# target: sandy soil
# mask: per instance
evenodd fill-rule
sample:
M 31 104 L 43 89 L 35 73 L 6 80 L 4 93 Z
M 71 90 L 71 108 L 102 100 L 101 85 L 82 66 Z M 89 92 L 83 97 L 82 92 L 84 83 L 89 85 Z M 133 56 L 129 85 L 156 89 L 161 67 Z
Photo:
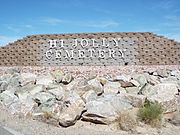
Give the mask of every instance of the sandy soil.
M 0 126 L 4 126 L 9 127 L 25 135 L 118 135 L 127 134 L 127 132 L 119 130 L 113 131 L 116 130 L 112 127 L 107 125 L 98 125 L 87 122 L 78 121 L 75 125 L 67 128 L 62 128 L 64 127 L 50 125 L 46 123 L 41 122 L 30 118 L 25 118 L 10 114 L 1 104 L 0 107 Z

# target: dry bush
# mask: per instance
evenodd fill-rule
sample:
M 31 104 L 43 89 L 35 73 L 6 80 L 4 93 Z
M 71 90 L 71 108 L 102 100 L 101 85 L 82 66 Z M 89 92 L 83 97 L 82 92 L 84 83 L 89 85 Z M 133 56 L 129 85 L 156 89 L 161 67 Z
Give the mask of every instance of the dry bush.
M 130 132 L 135 132 L 136 130 L 137 123 L 136 118 L 137 117 L 135 117 L 131 114 L 129 114 L 131 113 L 127 111 L 125 112 L 118 113 L 118 117 L 117 117 L 115 122 L 116 122 L 119 129 Z

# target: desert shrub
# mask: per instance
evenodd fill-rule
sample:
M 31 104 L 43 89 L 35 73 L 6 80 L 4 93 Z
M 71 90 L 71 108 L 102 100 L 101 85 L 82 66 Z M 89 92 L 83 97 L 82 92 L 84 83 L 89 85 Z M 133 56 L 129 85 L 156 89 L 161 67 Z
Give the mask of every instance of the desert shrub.
M 131 115 L 127 110 L 126 112 L 124 112 L 118 113 L 118 117 L 116 119 L 117 127 L 122 130 L 130 132 L 135 132 L 136 130 L 137 123 L 136 118 Z
M 147 100 L 146 101 L 144 105 L 144 106 L 141 107 L 138 112 L 138 116 L 140 120 L 146 122 L 144 123 L 149 124 L 153 127 L 155 127 L 160 126 L 162 118 L 162 114 L 163 112 L 162 108 L 160 104 L 156 102 L 151 102 Z

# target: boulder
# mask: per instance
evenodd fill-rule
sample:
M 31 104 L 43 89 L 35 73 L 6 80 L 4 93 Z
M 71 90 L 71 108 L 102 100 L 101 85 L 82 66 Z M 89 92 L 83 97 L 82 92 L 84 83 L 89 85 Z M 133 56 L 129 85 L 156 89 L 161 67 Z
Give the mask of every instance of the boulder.
M 88 83 L 89 85 L 86 85 L 87 87 L 91 87 L 91 89 L 93 89 L 99 95 L 103 93 L 103 87 L 101 84 L 98 80 L 97 78 L 88 81 Z M 91 87 L 92 86 L 92 87 Z
M 24 116 L 29 115 L 31 115 L 35 107 L 37 107 L 38 104 L 35 102 L 34 101 L 31 97 L 27 97 L 29 98 L 25 98 L 27 99 L 22 101 L 19 100 L 15 102 L 12 103 L 9 107 L 10 112 L 13 114 L 23 114 Z
M 97 97 L 97 93 L 96 95 L 95 91 L 91 90 L 86 92 L 85 92 L 82 97 L 83 101 L 86 103 L 90 101 L 92 101 L 96 99 Z
M 123 94 L 120 94 L 121 98 L 127 101 L 134 107 L 142 107 L 140 106 L 144 105 L 145 100 L 146 98 L 146 96 L 142 95 L 138 95 L 125 93 L 121 93 Z
M 121 84 L 121 87 L 125 88 L 129 87 L 133 87 L 135 85 L 133 83 L 124 81 L 122 80 L 117 81 Z
M 155 102 L 157 102 L 161 104 L 164 110 L 164 112 L 172 112 L 176 110 L 177 108 L 177 100 L 176 95 L 178 92 L 177 85 L 176 85 L 173 83 L 160 83 L 162 84 L 158 84 L 152 87 L 151 88 L 149 95 L 147 98 L 148 98 L 148 100 Z
M 176 77 L 179 81 L 180 79 L 180 70 L 175 70 L 171 71 L 170 75 L 171 73 L 171 77 L 172 76 Z
M 65 84 L 69 84 L 73 79 L 72 75 L 70 73 L 66 73 L 63 77 L 62 79 L 62 83 Z
M 126 90 L 126 92 L 130 94 L 134 94 L 137 95 L 139 91 L 140 91 L 138 87 L 127 87 Z
M 80 107 L 75 104 L 73 104 L 71 105 L 63 111 L 62 110 L 62 114 L 61 112 L 58 118 L 59 122 L 59 123 L 61 126 L 66 127 L 74 125 L 76 122 L 80 117 L 84 109 L 83 107 Z
M 54 78 L 55 82 L 59 83 L 62 82 L 63 76 L 64 76 L 64 72 L 61 70 L 56 70 L 52 72 L 51 73 L 52 77 Z
M 40 84 L 46 86 L 44 87 L 48 87 L 48 85 L 53 83 L 53 77 L 49 75 L 46 76 L 44 75 L 37 77 L 36 84 Z
M 113 79 L 113 81 L 120 81 L 129 82 L 131 80 L 131 76 L 129 75 L 117 75 L 119 76 L 115 76 Z
M 33 96 L 33 99 L 38 103 L 42 103 L 40 104 L 47 102 L 49 100 L 51 100 L 55 98 L 56 97 L 51 94 L 46 92 L 41 92 L 36 94 Z
M 109 124 L 110 123 L 116 119 L 118 113 L 125 110 L 132 108 L 132 107 L 129 102 L 125 101 L 126 100 L 121 99 L 121 97 L 114 95 L 105 95 L 104 97 L 100 97 L 95 100 L 87 102 L 85 107 L 86 107 L 87 110 L 84 114 L 83 112 L 82 118 L 83 120 L 92 122 L 97 123 Z
M 108 81 L 104 86 L 104 92 L 105 94 L 112 93 L 117 94 L 118 93 L 121 86 L 122 85 L 118 82 L 112 82 Z
M 18 99 L 18 97 L 14 95 L 15 94 L 11 91 L 7 90 L 5 92 L 4 90 L 1 94 L 0 92 L 0 103 L 1 101 L 4 105 L 8 106 L 14 102 L 16 102 Z
M 64 86 L 68 91 L 70 91 L 77 88 L 84 86 L 88 84 L 86 79 L 80 78 L 76 78 L 78 79 L 72 80 L 72 82 Z
M 43 85 L 39 85 L 41 84 L 37 85 L 27 84 L 27 85 L 23 87 L 19 87 L 15 92 L 15 93 L 18 97 L 20 100 L 25 100 L 28 96 L 32 96 L 36 94 L 45 90 L 45 86 Z
M 84 109 L 85 104 L 84 102 L 76 92 L 72 91 L 73 92 L 69 93 L 69 97 L 68 95 L 64 102 L 66 107 L 63 108 L 62 112 L 58 117 L 59 123 L 60 125 L 65 127 L 70 126 L 76 123 L 76 122 L 80 117 L 85 108 Z
M 148 83 L 152 85 L 155 85 L 160 83 L 159 78 L 156 76 L 145 74 L 144 74 L 146 78 Z
M 138 75 L 134 75 L 133 78 L 135 80 L 140 84 L 139 88 L 141 89 L 146 83 L 147 85 L 147 80 L 145 75 L 143 74 L 136 74 Z
M 21 73 L 21 82 L 20 82 L 22 87 L 23 86 L 24 86 L 30 83 L 31 84 L 35 84 L 36 82 L 37 75 L 36 75 L 32 73 Z
M 8 84 L 6 81 L 0 81 L 0 93 L 1 93 L 6 90 L 7 90 Z
M 56 88 L 48 90 L 48 92 L 55 96 L 57 100 L 63 100 L 65 96 L 65 94 L 64 90 L 62 86 L 59 86 Z
M 171 72 L 167 69 L 159 69 L 156 71 L 158 76 L 163 77 L 168 77 L 170 73 Z
M 180 112 L 175 112 L 177 113 L 173 113 L 172 119 L 171 117 L 168 121 L 176 126 L 180 126 Z
M 64 106 L 63 107 L 63 102 L 61 101 L 60 103 L 58 100 L 58 103 L 55 99 L 51 99 L 41 104 L 37 107 L 34 109 L 33 114 L 32 114 L 34 118 L 38 118 L 38 116 L 43 116 L 48 117 L 45 115 L 48 115 L 53 118 L 57 120 L 58 118 L 58 117 L 62 111 Z

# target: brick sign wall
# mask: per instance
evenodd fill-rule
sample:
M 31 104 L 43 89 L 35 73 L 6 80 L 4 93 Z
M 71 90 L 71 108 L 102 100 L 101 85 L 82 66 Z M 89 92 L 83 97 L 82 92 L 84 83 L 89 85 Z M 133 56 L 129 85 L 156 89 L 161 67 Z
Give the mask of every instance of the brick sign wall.
M 0 48 L 0 66 L 46 66 L 51 65 L 55 66 L 68 65 L 107 65 L 105 66 L 112 65 L 180 65 L 180 43 L 173 41 L 161 36 L 158 36 L 152 33 L 83 33 L 79 34 L 62 34 L 40 35 L 36 35 L 28 36 L 22 39 L 8 45 Z

